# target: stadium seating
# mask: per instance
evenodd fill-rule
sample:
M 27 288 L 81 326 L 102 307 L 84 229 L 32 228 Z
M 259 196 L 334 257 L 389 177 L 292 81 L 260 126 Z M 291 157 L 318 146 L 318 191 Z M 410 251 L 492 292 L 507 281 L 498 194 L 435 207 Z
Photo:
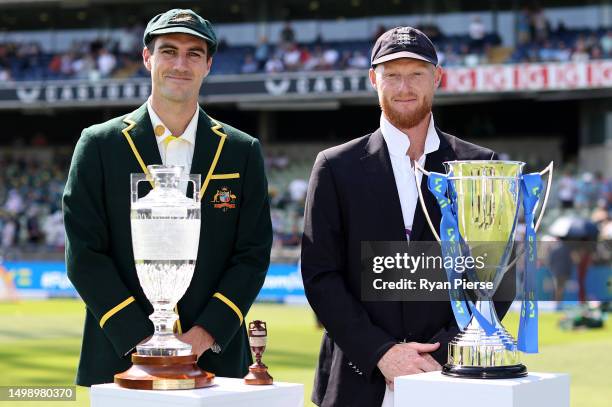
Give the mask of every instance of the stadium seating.
M 9 78 L 15 81 L 56 80 L 80 78 L 97 79 L 100 75 L 90 74 L 62 73 L 52 66 L 60 64 L 59 59 L 66 55 L 43 52 L 37 44 L 0 43 L 0 71 L 7 70 Z M 503 46 L 499 52 L 500 37 L 494 33 L 488 33 L 484 39 L 484 47 L 476 51 L 481 61 L 514 63 L 541 60 L 539 50 L 544 46 L 540 43 L 531 42 L 517 46 L 508 58 L 503 58 L 509 53 Z M 254 54 L 254 47 L 246 46 L 225 46 L 218 54 L 213 65 L 212 74 L 239 74 L 246 54 Z M 561 42 L 571 52 L 577 41 L 593 37 L 598 42 L 606 33 L 605 29 L 593 30 L 584 28 L 551 33 L 547 41 L 553 49 Z M 464 35 L 441 36 L 435 41 L 437 49 L 445 54 L 452 53 L 458 62 L 452 63 L 461 65 L 467 52 L 473 53 L 466 47 L 470 42 L 469 35 Z M 131 77 L 143 77 L 148 75 L 147 71 L 140 68 L 140 55 L 124 55 L 114 52 L 117 63 L 112 75 L 120 78 Z M 369 55 L 372 41 L 332 41 L 334 42 L 298 44 L 311 52 L 319 45 L 337 50 L 340 55 L 357 51 L 364 55 Z M 89 54 L 81 52 L 74 55 L 74 60 L 85 59 Z M 111 50 L 115 44 L 107 44 Z M 333 69 L 341 69 L 339 63 Z M 447 57 L 449 65 L 451 58 Z M 484 58 L 486 52 L 488 58 Z

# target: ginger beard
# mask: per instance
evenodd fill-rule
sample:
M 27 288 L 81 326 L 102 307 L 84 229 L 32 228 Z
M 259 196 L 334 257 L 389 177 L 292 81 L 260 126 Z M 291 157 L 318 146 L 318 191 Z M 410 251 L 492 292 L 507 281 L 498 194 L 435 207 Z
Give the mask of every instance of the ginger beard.
M 392 98 L 385 97 L 383 94 L 379 93 L 379 103 L 382 111 L 385 115 L 389 122 L 399 129 L 406 129 L 413 128 L 426 118 L 431 111 L 433 99 L 430 95 L 423 95 L 421 100 L 416 94 L 409 94 L 408 97 L 417 99 L 417 105 L 412 109 L 408 111 L 401 111 L 393 106 Z

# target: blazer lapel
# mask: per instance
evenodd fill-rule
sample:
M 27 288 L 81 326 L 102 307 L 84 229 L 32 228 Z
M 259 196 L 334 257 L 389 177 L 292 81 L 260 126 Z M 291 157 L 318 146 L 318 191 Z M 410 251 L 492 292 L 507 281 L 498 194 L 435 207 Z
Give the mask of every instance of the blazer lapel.
M 142 170 L 142 165 L 146 166 L 154 164 L 162 164 L 161 157 L 148 112 L 146 102 L 136 110 L 126 116 L 123 120 L 126 126 L 122 131 L 124 137 L 131 139 L 138 154 L 134 153 L 134 159 L 138 161 Z M 130 141 L 125 142 L 129 144 Z M 141 160 L 137 157 L 140 156 Z
M 198 188 L 203 194 L 207 186 L 219 160 L 226 136 L 221 125 L 206 114 L 202 108 L 198 106 L 199 112 L 197 131 L 191 170 L 191 174 L 200 174 L 202 183 Z M 136 110 L 126 116 L 123 120 L 126 126 L 122 131 L 127 143 L 134 153 L 134 160 L 138 162 L 140 168 L 144 173 L 146 166 L 153 164 L 162 164 L 161 158 L 146 105 L 146 102 Z M 187 195 L 191 197 L 193 189 L 190 182 L 188 186 Z M 133 147 L 129 145 L 131 140 Z
M 366 198 L 370 201 L 370 207 L 378 212 L 373 218 L 380 223 L 373 240 L 385 241 L 399 241 L 406 240 L 405 228 L 396 184 L 388 150 L 380 129 L 370 135 L 370 137 L 365 149 L 365 154 L 361 159 L 365 170 L 367 187 L 370 192 Z
M 222 126 L 215 120 L 206 114 L 203 109 L 199 106 L 199 114 L 196 139 L 191 169 L 191 174 L 200 174 L 202 184 L 199 189 L 202 198 L 215 171 L 219 161 L 227 136 Z M 191 183 L 188 189 L 188 196 L 191 196 Z
M 447 139 L 445 134 L 436 128 L 440 141 L 439 149 L 426 155 L 425 170 L 432 172 L 445 173 L 444 162 L 454 160 L 456 156 Z M 434 236 L 430 230 L 419 200 L 415 210 L 411 239 L 412 241 L 429 240 L 434 240 Z M 441 213 L 434 196 L 429 190 L 427 184 L 427 177 L 423 175 L 420 188 L 424 198 L 426 208 L 429 214 L 433 225 L 438 233 L 441 219 Z

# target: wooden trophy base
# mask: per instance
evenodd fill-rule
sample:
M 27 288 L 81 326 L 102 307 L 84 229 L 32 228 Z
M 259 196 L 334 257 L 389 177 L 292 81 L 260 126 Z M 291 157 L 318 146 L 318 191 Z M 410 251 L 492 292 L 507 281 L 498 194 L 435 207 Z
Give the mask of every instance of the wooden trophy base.
M 244 378 L 245 384 L 250 385 L 269 385 L 273 384 L 273 379 L 268 372 L 266 365 L 259 365 L 255 363 L 249 367 L 249 372 Z
M 183 356 L 148 356 L 132 354 L 132 358 L 133 366 L 125 372 L 114 375 L 114 382 L 121 387 L 132 389 L 151 390 L 165 390 L 188 389 L 207 387 L 213 385 L 215 375 L 211 373 L 201 370 L 197 365 L 197 356 L 194 354 Z

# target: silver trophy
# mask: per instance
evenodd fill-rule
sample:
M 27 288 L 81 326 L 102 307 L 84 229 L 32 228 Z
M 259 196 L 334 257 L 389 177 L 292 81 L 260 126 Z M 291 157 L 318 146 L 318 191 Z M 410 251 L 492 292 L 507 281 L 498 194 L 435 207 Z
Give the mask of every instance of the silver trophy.
M 142 288 L 154 311 L 149 317 L 154 325 L 154 334 L 150 339 L 138 345 L 135 353 L 130 356 L 133 364 L 127 371 L 115 375 L 114 382 L 122 387 L 137 389 L 168 390 L 206 387 L 213 384 L 214 374 L 201 370 L 197 364 L 197 355 L 193 354 L 191 346 L 179 340 L 174 334 L 174 326 L 178 318 L 174 308 L 189 286 L 194 272 L 198 251 L 201 222 L 201 208 L 197 191 L 200 184 L 200 175 L 186 175 L 182 166 L 149 165 L 147 174 L 131 174 L 131 206 L 130 219 L 134 260 L 138 278 Z M 139 184 L 143 182 L 149 182 L 153 188 L 146 196 L 139 198 Z M 188 183 L 193 183 L 193 198 L 187 197 L 183 191 Z
M 443 373 L 449 376 L 479 378 L 503 378 L 520 377 L 528 374 L 525 366 L 520 363 L 520 353 L 515 340 L 499 321 L 492 299 L 506 271 L 514 265 L 520 254 L 514 261 L 510 261 L 514 243 L 521 199 L 524 193 L 524 163 L 512 161 L 456 161 L 444 162 L 447 174 L 437 174 L 426 171 L 415 161 L 415 175 L 419 186 L 418 172 L 424 173 L 432 181 L 441 185 L 427 184 L 440 205 L 443 217 L 442 231 L 445 235 L 440 236 L 431 221 L 420 188 L 419 199 L 426 218 L 437 240 L 456 255 L 477 257 L 484 256 L 483 267 L 472 269 L 460 277 L 472 282 L 491 283 L 492 289 L 474 289 L 475 302 L 471 302 L 465 292 L 450 292 L 452 306 L 461 331 L 448 345 L 448 362 L 443 368 Z M 537 222 L 533 222 L 538 198 L 529 217 L 535 243 L 535 234 L 544 213 L 552 177 L 552 162 L 538 177 L 548 172 L 548 184 Z M 446 269 L 449 276 L 454 272 Z M 535 299 L 530 297 L 532 306 Z M 465 324 L 459 323 L 462 318 Z
M 201 222 L 201 211 L 197 192 L 193 194 L 193 198 L 187 198 L 180 188 L 184 182 L 194 182 L 194 192 L 200 184 L 200 175 L 184 175 L 182 166 L 149 165 L 150 180 L 145 174 L 131 174 L 132 198 L 130 221 L 135 264 L 139 281 L 154 310 L 150 317 L 155 327 L 155 332 L 149 341 L 137 346 L 137 353 L 141 355 L 162 356 L 175 356 L 190 355 L 191 346 L 178 340 L 172 330 L 178 318 L 174 310 L 177 303 L 187 290 L 193 276 L 198 250 Z M 138 183 L 147 181 L 153 183 L 153 189 L 143 198 L 138 199 Z

